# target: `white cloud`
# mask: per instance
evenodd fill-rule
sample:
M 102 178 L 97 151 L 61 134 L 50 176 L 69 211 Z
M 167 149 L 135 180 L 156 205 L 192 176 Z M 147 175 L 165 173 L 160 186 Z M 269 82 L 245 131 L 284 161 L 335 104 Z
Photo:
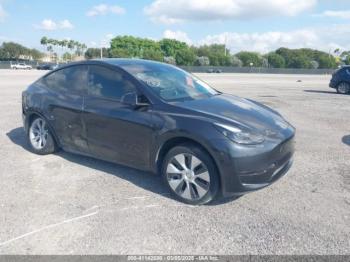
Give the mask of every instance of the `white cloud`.
M 56 30 L 57 28 L 57 23 L 50 19 L 45 19 L 39 24 L 41 25 L 37 25 L 35 26 L 39 29 L 50 31 Z
M 350 10 L 338 11 L 327 10 L 320 14 L 319 14 L 315 16 L 327 17 L 331 17 L 345 19 L 350 19 Z
M 312 48 L 327 51 L 337 48 L 348 50 L 350 49 L 350 44 L 348 40 L 348 36 L 350 33 L 350 24 L 344 24 L 340 25 L 334 25 L 325 27 L 307 28 L 291 31 L 282 32 L 282 31 L 255 33 L 240 33 L 230 32 L 214 35 L 209 35 L 198 42 L 199 45 L 216 43 L 223 44 L 226 42 L 227 46 L 233 53 L 244 50 L 249 51 L 256 51 L 264 53 L 274 50 L 280 47 L 297 48 Z
M 88 16 L 92 17 L 102 15 L 106 15 L 110 13 L 120 15 L 124 14 L 126 12 L 125 9 L 117 5 L 111 6 L 105 4 L 101 4 L 99 5 L 94 6 L 85 14 Z
M 294 16 L 302 12 L 311 8 L 316 4 L 318 0 L 236 0 L 222 0 L 218 1 L 208 0 L 176 0 L 156 0 L 144 9 L 145 14 L 149 16 L 153 21 L 168 24 L 172 24 L 187 21 L 223 20 L 236 19 L 247 20 L 264 17 L 275 16 Z
M 106 35 L 106 39 L 112 40 L 110 39 L 114 38 L 114 34 L 110 33 Z
M 94 42 L 90 44 L 94 44 L 95 47 L 99 47 L 108 48 L 111 46 L 111 41 L 115 36 L 114 34 L 110 33 L 108 34 L 106 34 L 101 40 L 99 44 L 98 44 L 95 42 Z
M 0 3 L 0 22 L 3 22 L 8 15 Z
M 192 42 L 191 40 L 185 32 L 180 31 L 176 31 L 166 30 L 163 34 L 163 38 L 174 39 L 178 40 L 179 41 L 185 42 L 190 45 L 192 44 Z
M 5 41 L 8 41 L 9 39 L 9 38 L 5 36 L 1 36 L 0 34 L 0 44 Z
M 48 31 L 53 31 L 61 29 L 73 29 L 74 27 L 72 23 L 68 20 L 66 19 L 61 21 L 55 22 L 54 20 L 50 19 L 45 19 L 38 25 L 34 25 L 35 28 Z
M 59 23 L 58 27 L 61 29 L 73 29 L 74 27 L 70 21 L 66 19 L 60 22 Z

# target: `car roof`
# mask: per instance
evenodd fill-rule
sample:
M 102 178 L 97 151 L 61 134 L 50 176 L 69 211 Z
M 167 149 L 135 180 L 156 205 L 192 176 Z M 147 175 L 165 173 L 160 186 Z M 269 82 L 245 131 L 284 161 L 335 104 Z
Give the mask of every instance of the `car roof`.
M 157 65 L 166 65 L 171 66 L 171 65 L 155 61 L 141 59 L 113 58 L 106 58 L 104 59 L 96 59 L 73 62 L 67 64 L 61 65 L 59 69 L 63 69 L 63 68 L 75 65 L 82 65 L 94 63 L 101 64 L 105 64 L 122 68 L 126 66 L 133 65 L 142 65 L 146 66 Z
M 120 66 L 136 65 L 140 65 L 165 64 L 160 62 L 155 61 L 140 59 L 136 59 L 118 58 L 107 58 L 109 59 L 92 60 L 94 61 L 98 61 L 106 63 L 113 65 Z

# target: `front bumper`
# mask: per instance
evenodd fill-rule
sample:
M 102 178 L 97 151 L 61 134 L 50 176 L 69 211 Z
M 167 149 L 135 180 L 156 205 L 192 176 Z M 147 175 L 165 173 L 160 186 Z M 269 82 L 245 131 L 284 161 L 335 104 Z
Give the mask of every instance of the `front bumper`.
M 228 150 L 221 150 L 219 159 L 216 159 L 221 177 L 222 196 L 227 197 L 237 195 L 242 195 L 249 192 L 258 190 L 268 186 L 275 182 L 285 175 L 291 167 L 293 162 L 294 148 L 294 135 L 271 148 L 262 146 L 259 148 L 249 147 L 245 153 L 238 157 L 235 150 L 236 145 L 232 144 L 228 145 Z M 220 146 L 217 140 L 216 145 L 222 149 L 225 145 L 221 144 Z M 223 140 L 222 143 L 226 143 Z
M 22 114 L 22 119 L 23 127 L 26 133 L 28 130 L 28 123 L 26 115 L 23 113 Z
M 330 81 L 329 86 L 331 88 L 336 88 L 338 84 L 338 81 L 336 79 L 332 78 Z

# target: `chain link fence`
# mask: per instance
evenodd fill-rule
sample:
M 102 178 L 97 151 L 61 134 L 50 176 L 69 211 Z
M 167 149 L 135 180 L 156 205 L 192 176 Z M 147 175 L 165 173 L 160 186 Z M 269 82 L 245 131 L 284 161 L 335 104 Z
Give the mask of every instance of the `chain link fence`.
M 279 68 L 272 68 L 238 67 L 224 67 L 220 66 L 216 67 L 212 66 L 182 66 L 180 67 L 189 72 L 198 73 L 251 73 L 274 74 L 305 74 L 326 75 L 334 73 L 334 69 L 301 69 Z M 11 61 L 0 61 L 0 69 L 11 69 Z M 40 63 L 36 61 L 25 61 L 26 65 L 31 65 L 34 69 Z M 18 62 L 12 61 L 12 65 Z
M 328 75 L 333 73 L 336 69 L 303 69 L 281 68 L 272 68 L 238 67 L 223 67 L 201 66 L 184 66 L 180 67 L 189 72 L 198 73 L 251 73 L 274 74 L 305 74 L 324 75 Z

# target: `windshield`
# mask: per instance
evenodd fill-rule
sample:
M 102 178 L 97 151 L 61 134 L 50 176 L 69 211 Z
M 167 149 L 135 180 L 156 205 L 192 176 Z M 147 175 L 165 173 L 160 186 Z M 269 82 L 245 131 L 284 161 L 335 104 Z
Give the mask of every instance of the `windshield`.
M 122 67 L 131 74 L 152 89 L 152 91 L 162 99 L 170 102 L 173 101 L 181 101 L 192 100 L 210 97 L 219 93 L 207 84 L 196 77 L 178 68 L 168 65 L 152 63 L 153 64 L 137 64 L 123 65 Z

